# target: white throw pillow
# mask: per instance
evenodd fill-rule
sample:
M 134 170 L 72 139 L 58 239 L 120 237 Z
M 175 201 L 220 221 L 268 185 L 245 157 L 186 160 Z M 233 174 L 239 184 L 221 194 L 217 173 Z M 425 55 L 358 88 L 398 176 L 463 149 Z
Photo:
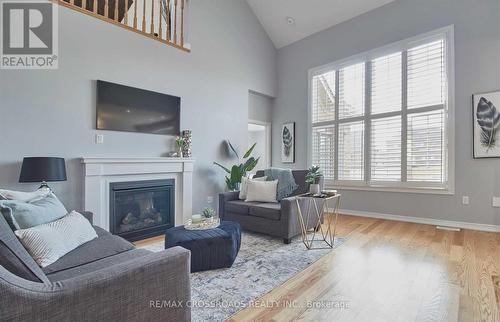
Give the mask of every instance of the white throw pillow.
M 248 180 L 248 188 L 246 201 L 254 201 L 265 202 L 276 203 L 277 201 L 276 197 L 277 191 L 278 180 L 270 181 L 262 181 Z
M 98 237 L 88 220 L 76 211 L 73 211 L 62 218 L 55 221 L 26 229 L 16 230 L 15 233 L 23 245 L 34 259 L 40 267 L 45 267 L 53 263 L 66 254 L 70 252 L 79 246 Z
M 31 202 L 43 199 L 51 193 L 50 188 L 41 188 L 33 192 L 27 192 L 8 190 L 4 189 L 0 189 L 0 199 L 21 201 L 22 202 Z
M 263 177 L 254 178 L 250 178 L 244 177 L 242 179 L 240 188 L 239 199 L 244 200 L 247 198 L 247 193 L 248 181 L 254 180 L 257 181 L 265 181 L 267 180 L 267 176 L 263 176 Z

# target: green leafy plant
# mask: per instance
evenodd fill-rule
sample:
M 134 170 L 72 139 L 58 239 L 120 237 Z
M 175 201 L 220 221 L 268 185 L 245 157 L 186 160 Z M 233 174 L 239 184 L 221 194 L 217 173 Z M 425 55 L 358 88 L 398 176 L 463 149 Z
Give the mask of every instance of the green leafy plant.
M 309 168 L 305 179 L 306 183 L 313 184 L 318 184 L 320 180 L 323 175 L 320 170 L 320 167 L 318 166 L 314 166 L 314 165 Z
M 184 138 L 180 136 L 177 136 L 175 140 L 176 145 L 180 148 L 182 148 L 185 144 L 186 143 Z
M 210 218 L 214 217 L 215 213 L 215 210 L 214 209 L 209 207 L 205 207 L 202 211 L 203 216 L 206 218 Z
M 224 170 L 229 175 L 226 178 L 226 184 L 229 190 L 234 191 L 239 189 L 239 185 L 241 182 L 242 177 L 246 176 L 249 171 L 253 170 L 258 163 L 260 158 L 255 158 L 251 156 L 252 153 L 257 143 L 254 143 L 246 152 L 243 156 L 240 163 L 233 165 L 229 168 L 222 165 L 216 162 L 213 163 L 218 166 Z M 230 142 L 231 141 L 227 141 L 229 148 L 235 155 L 240 160 L 239 154 Z

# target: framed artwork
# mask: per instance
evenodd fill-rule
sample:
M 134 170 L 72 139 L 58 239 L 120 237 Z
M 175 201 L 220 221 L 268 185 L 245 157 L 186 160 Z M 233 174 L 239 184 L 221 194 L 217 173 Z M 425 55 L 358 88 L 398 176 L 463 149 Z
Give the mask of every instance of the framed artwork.
M 295 163 L 295 122 L 291 122 L 283 124 L 281 134 L 281 157 L 282 163 Z
M 492 92 L 473 95 L 473 158 L 495 158 L 500 157 L 500 91 Z

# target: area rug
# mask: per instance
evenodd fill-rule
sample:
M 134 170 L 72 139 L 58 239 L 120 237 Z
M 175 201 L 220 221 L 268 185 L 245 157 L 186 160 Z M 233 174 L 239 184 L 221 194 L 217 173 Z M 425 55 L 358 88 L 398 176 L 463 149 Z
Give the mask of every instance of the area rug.
M 300 238 L 294 238 L 291 244 L 286 245 L 280 239 L 249 232 L 242 232 L 242 238 L 241 249 L 235 262 L 231 268 L 200 272 L 191 274 L 192 292 L 192 321 L 224 321 L 242 309 L 253 303 L 265 294 L 286 281 L 331 251 L 332 249 L 307 250 Z M 143 247 L 156 252 L 164 249 L 164 243 L 160 242 Z M 335 238 L 334 249 L 345 242 L 345 238 Z

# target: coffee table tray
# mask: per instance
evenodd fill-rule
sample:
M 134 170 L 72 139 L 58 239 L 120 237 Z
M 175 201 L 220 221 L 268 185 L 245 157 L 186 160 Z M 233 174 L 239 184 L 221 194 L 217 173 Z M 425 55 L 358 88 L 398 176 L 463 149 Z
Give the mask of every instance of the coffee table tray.
M 184 227 L 187 230 L 206 230 L 216 228 L 220 226 L 220 218 L 214 218 L 210 219 L 205 219 L 200 222 L 196 223 L 193 223 L 191 219 L 189 219 L 185 222 Z

